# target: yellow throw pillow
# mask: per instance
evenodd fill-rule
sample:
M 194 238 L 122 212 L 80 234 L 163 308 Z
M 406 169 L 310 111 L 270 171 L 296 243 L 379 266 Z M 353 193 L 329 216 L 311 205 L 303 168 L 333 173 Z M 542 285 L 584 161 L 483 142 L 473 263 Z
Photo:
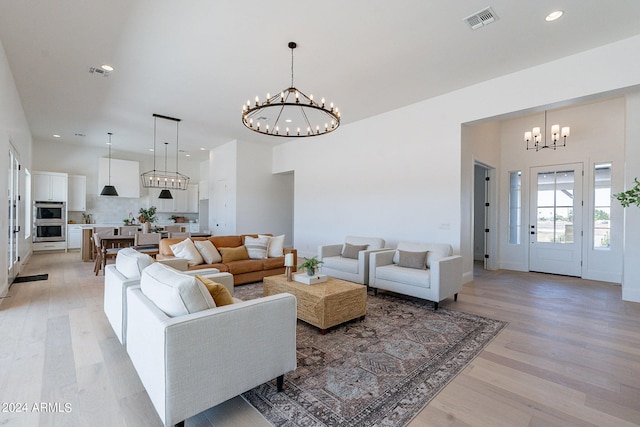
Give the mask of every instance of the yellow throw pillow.
M 222 263 L 224 263 L 241 260 L 245 260 L 249 259 L 249 256 L 246 247 L 243 245 L 236 247 L 222 247 L 218 249 L 222 257 Z
M 223 285 L 206 278 L 199 275 L 195 275 L 196 279 L 203 283 L 206 287 L 210 293 L 217 307 L 233 304 L 233 299 L 227 288 Z

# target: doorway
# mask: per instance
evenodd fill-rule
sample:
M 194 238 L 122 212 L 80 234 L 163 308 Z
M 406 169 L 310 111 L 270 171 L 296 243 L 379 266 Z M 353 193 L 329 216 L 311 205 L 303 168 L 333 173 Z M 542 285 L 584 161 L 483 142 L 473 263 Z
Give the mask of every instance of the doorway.
M 529 270 L 532 271 L 582 277 L 582 206 L 583 166 L 581 162 L 571 164 L 553 165 L 531 168 L 530 179 L 530 216 L 531 220 L 529 232 Z
M 10 144 L 8 160 L 9 162 L 8 172 L 8 211 L 7 215 L 8 233 L 7 263 L 8 269 L 8 283 L 11 284 L 19 272 L 20 250 L 19 246 L 21 225 L 21 220 L 19 208 L 20 194 L 20 184 L 19 180 L 20 174 L 20 161 L 16 152 Z
M 478 263 L 482 263 L 484 269 L 493 270 L 497 269 L 497 220 L 498 215 L 497 210 L 497 183 L 495 177 L 495 168 L 475 161 L 474 168 L 473 217 L 473 244 L 474 262 Z

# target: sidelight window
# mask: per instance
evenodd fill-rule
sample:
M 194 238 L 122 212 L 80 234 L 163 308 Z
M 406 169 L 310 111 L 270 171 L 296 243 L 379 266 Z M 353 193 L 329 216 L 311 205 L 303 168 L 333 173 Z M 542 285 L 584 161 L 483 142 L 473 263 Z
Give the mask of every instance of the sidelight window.
M 593 245 L 594 249 L 610 249 L 611 213 L 611 163 L 603 163 L 594 165 L 594 200 L 593 223 Z

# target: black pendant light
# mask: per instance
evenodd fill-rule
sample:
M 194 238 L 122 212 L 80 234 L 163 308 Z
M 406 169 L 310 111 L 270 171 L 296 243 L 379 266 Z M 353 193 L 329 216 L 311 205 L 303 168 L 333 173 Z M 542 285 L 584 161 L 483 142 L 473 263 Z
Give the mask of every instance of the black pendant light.
M 167 189 L 163 189 L 160 193 L 158 198 L 161 199 L 173 199 L 171 192 Z
M 109 137 L 109 143 L 108 141 L 109 149 L 109 174 L 108 185 L 105 185 L 100 194 L 102 196 L 118 196 L 115 186 L 111 185 L 110 181 L 111 175 L 111 144 L 112 146 L 111 139 L 112 133 L 110 132 L 108 133 Z
M 169 143 L 165 142 L 165 176 L 164 180 L 165 179 L 164 183 L 165 187 L 160 193 L 158 198 L 161 199 L 173 199 L 171 192 L 166 188 L 168 179 L 167 176 L 167 148 L 168 144 Z

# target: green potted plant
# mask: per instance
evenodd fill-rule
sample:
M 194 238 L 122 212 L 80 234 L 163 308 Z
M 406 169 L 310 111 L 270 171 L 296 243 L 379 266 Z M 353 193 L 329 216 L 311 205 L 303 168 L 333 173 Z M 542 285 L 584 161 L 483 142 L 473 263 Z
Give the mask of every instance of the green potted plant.
M 632 188 L 624 192 L 613 194 L 613 196 L 620 202 L 623 207 L 628 207 L 632 204 L 634 204 L 640 208 L 640 182 L 637 177 L 634 178 L 635 186 Z
M 306 259 L 304 263 L 303 263 L 297 268 L 304 268 L 309 276 L 312 276 L 316 274 L 317 270 L 321 264 L 325 263 L 324 262 L 320 260 L 319 261 L 315 255 L 314 257 Z
M 152 206 L 147 209 L 143 208 L 140 208 L 139 213 L 140 214 L 138 218 L 144 229 L 143 232 L 148 232 L 149 228 L 152 223 L 156 222 L 156 214 L 157 208 L 154 206 Z

